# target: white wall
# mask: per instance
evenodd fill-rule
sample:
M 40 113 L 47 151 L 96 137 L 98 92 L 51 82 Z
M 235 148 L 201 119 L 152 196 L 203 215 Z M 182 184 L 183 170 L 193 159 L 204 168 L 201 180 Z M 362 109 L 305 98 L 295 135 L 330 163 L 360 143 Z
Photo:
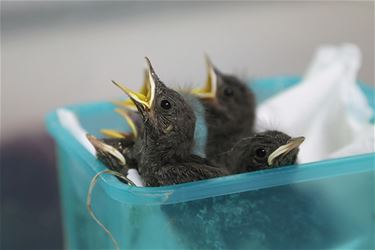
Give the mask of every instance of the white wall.
M 195 3 L 166 2 L 162 3 L 102 2 L 1 2 L 1 129 L 2 138 L 10 138 L 17 134 L 40 129 L 43 125 L 43 118 L 46 112 L 67 104 L 103 100 L 121 96 L 121 92 L 110 83 L 111 78 L 125 83 L 134 88 L 141 82 L 145 56 L 149 56 L 161 78 L 167 83 L 175 84 L 198 83 L 202 82 L 205 76 L 203 53 L 207 52 L 218 67 L 224 71 L 253 76 L 265 76 L 285 74 L 303 74 L 315 48 L 321 44 L 351 42 L 359 45 L 363 53 L 363 65 L 360 74 L 360 79 L 374 84 L 374 2 L 367 2 L 312 2 L 298 3 L 289 2 Z

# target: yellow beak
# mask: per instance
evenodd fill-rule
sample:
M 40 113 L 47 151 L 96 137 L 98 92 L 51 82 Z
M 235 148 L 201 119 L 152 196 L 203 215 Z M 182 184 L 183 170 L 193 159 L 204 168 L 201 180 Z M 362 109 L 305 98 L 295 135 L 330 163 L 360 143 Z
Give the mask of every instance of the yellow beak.
M 295 137 L 297 138 L 292 138 L 286 143 L 288 144 L 283 145 L 278 148 L 273 152 L 269 155 L 268 160 L 268 165 L 272 165 L 274 160 L 278 157 L 282 155 L 284 155 L 296 148 L 297 148 L 304 142 L 305 138 L 306 137 Z
M 155 92 L 155 82 L 152 76 L 151 71 L 152 66 L 150 62 L 147 57 L 146 60 L 148 64 L 147 76 L 147 80 L 144 85 L 146 85 L 140 90 L 142 91 L 143 89 L 143 93 L 141 92 L 139 93 L 135 92 L 123 85 L 114 81 L 112 81 L 115 85 L 119 87 L 123 92 L 129 96 L 131 101 L 135 104 L 135 102 L 144 106 L 145 108 L 150 109 L 153 103 Z
M 216 98 L 217 86 L 217 75 L 215 71 L 214 67 L 211 61 L 207 55 L 206 56 L 207 76 L 206 82 L 204 87 L 195 89 L 192 90 L 192 94 L 196 95 L 201 98 L 204 99 L 214 99 Z
M 127 122 L 132 131 L 132 133 L 135 139 L 136 138 L 138 137 L 138 130 L 133 120 L 125 110 L 121 109 L 116 109 L 115 111 L 124 118 Z
M 145 96 L 147 96 L 149 92 L 149 79 L 148 70 L 144 70 L 144 73 L 143 84 L 139 92 L 141 94 Z M 114 104 L 118 106 L 127 108 L 134 111 L 137 111 L 137 109 L 134 103 L 131 99 L 126 99 L 128 100 L 121 101 L 117 101 L 113 102 Z
M 110 138 L 119 139 L 123 139 L 129 137 L 129 134 L 115 130 L 111 129 L 101 129 L 100 131 L 103 135 L 108 137 Z
M 95 149 L 111 155 L 117 159 L 119 161 L 121 165 L 126 165 L 126 160 L 124 156 L 115 148 L 97 139 L 95 136 L 87 134 L 87 138 L 95 148 Z

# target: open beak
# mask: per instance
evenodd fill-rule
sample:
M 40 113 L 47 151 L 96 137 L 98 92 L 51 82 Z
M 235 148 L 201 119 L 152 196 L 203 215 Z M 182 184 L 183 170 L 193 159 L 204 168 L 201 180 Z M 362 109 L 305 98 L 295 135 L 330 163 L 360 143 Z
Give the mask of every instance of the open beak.
M 115 111 L 121 116 L 125 119 L 129 126 L 131 130 L 134 137 L 135 138 L 139 137 L 138 136 L 138 131 L 137 127 L 134 122 L 132 118 L 130 117 L 129 113 L 122 109 L 116 109 Z
M 191 94 L 194 94 L 203 99 L 216 99 L 217 85 L 217 73 L 211 61 L 207 55 L 206 55 L 207 75 L 205 86 L 202 88 L 193 89 Z
M 148 58 L 146 56 L 146 60 L 148 65 L 148 75 L 146 85 L 143 89 L 144 89 L 146 93 L 139 93 L 135 92 L 123 85 L 114 81 L 112 81 L 115 85 L 119 87 L 124 93 L 128 95 L 130 99 L 134 104 L 135 106 L 142 105 L 144 109 L 150 110 L 152 106 L 154 98 L 155 92 L 155 77 L 157 77 Z
M 94 136 L 89 134 L 86 134 L 87 138 L 98 152 L 106 153 L 111 155 L 117 159 L 121 164 L 122 165 L 126 165 L 126 161 L 123 155 L 115 148 L 99 140 Z
M 296 138 L 291 138 L 286 144 L 279 147 L 273 152 L 270 154 L 267 161 L 268 161 L 268 165 L 271 166 L 276 158 L 282 155 L 285 155 L 294 149 L 298 148 L 304 141 L 305 139 L 305 137 L 294 137 Z
M 131 130 L 131 133 L 120 132 L 116 130 L 110 129 L 101 129 L 100 132 L 104 135 L 111 138 L 120 139 L 131 139 L 133 140 L 138 137 L 138 130 L 136 125 L 133 119 L 127 111 L 122 109 L 115 109 L 115 113 L 116 111 L 121 117 L 125 119 Z
M 101 129 L 100 132 L 105 136 L 110 137 L 108 138 L 119 139 L 124 139 L 129 137 L 131 136 L 127 133 L 126 133 L 111 129 Z
M 144 73 L 143 84 L 139 92 L 139 94 L 141 94 L 146 97 L 149 91 L 149 75 L 148 70 L 144 70 Z M 130 99 L 126 99 L 128 100 L 120 101 L 115 101 L 114 104 L 118 106 L 127 108 L 134 111 L 137 111 L 137 108 L 133 101 Z

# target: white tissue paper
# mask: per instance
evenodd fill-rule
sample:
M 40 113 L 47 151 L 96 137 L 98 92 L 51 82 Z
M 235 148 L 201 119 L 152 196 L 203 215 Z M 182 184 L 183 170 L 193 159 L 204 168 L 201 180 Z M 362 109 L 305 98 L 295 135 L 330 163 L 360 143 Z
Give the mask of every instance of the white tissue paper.
M 82 144 L 92 155 L 96 157 L 96 151 L 94 147 L 87 138 L 86 136 L 88 132 L 84 129 L 82 127 L 76 115 L 71 111 L 67 109 L 60 109 L 56 111 L 60 122 L 62 126 L 66 129 L 74 136 L 76 140 Z M 140 186 L 140 187 L 144 186 L 143 182 L 137 170 L 135 169 L 129 169 L 127 176 L 127 178 L 133 182 L 136 186 Z
M 369 122 L 373 112 L 366 99 L 356 83 L 357 74 L 361 64 L 361 55 L 358 46 L 347 44 L 338 47 L 326 46 L 319 48 L 303 80 L 297 85 L 286 90 L 262 103 L 257 109 L 257 131 L 276 128 L 292 136 L 305 136 L 306 140 L 301 147 L 299 155 L 299 162 L 303 163 L 324 160 L 322 159 L 341 157 L 365 153 L 374 152 L 374 136 L 375 126 Z
M 78 142 L 79 142 L 94 156 L 96 156 L 96 151 L 94 147 L 86 137 L 87 131 L 83 129 L 78 119 L 74 113 L 67 109 L 58 109 L 57 111 L 57 115 L 62 126 L 70 132 Z

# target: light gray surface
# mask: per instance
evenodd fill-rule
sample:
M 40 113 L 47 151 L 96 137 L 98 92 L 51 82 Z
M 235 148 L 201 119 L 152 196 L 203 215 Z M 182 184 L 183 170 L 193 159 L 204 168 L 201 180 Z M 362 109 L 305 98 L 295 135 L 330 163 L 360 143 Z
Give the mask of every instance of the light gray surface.
M 1 2 L 1 135 L 3 139 L 12 137 L 21 131 L 40 129 L 46 112 L 67 104 L 110 99 L 121 96 L 121 92 L 110 83 L 111 79 L 125 83 L 136 90 L 142 79 L 142 70 L 145 65 L 143 57 L 147 55 L 151 60 L 160 76 L 166 83 L 183 85 L 191 83 L 202 83 L 205 77 L 203 53 L 207 52 L 218 67 L 224 71 L 251 76 L 290 75 L 301 75 L 308 64 L 316 47 L 322 44 L 339 44 L 345 42 L 351 42 L 359 45 L 363 53 L 363 64 L 360 74 L 360 79 L 374 84 L 374 3 L 368 2 L 310 2 L 300 3 L 286 2 L 198 3 L 181 3 L 175 2 L 151 3 L 118 2 L 114 3 L 94 2 L 28 2 Z

